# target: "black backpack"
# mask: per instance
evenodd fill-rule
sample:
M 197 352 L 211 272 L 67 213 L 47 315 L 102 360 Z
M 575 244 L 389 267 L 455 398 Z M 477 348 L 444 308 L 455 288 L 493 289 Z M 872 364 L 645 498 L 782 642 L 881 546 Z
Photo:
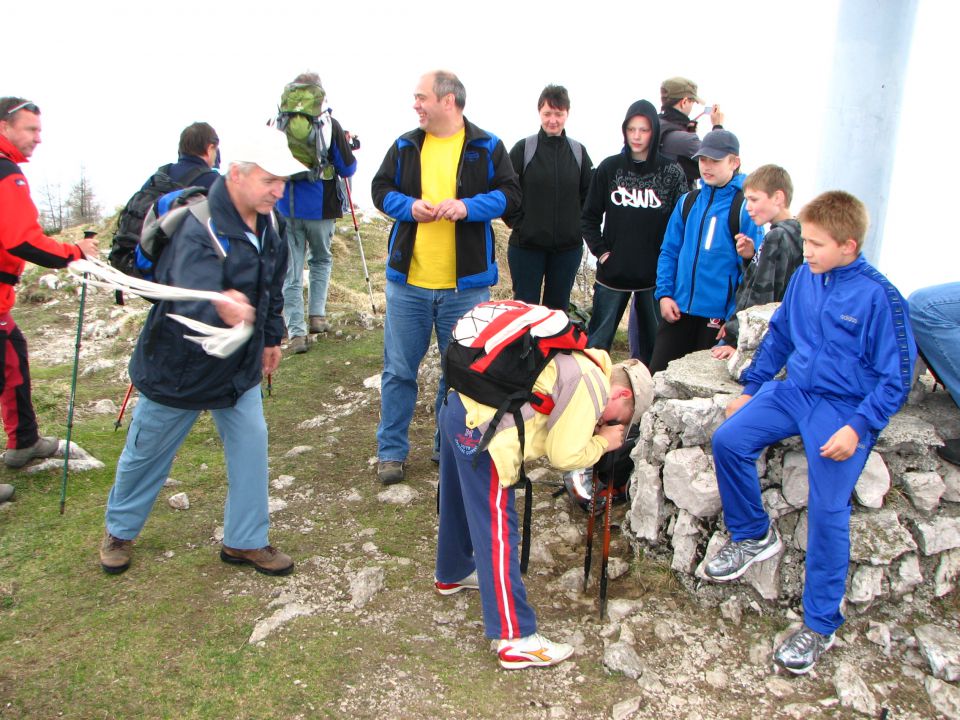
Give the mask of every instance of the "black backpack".
M 159 168 L 143 187 L 130 198 L 120 214 L 108 258 L 109 264 L 124 273 L 136 277 L 142 277 L 136 269 L 135 252 L 140 240 L 146 216 L 154 206 L 157 200 L 168 193 L 188 187 L 201 175 L 209 171 L 207 167 L 198 167 L 185 177 L 183 183 L 173 180 L 169 174 L 172 164 L 167 164 Z
M 738 189 L 731 201 L 728 216 L 728 226 L 731 238 L 735 241 L 736 235 L 741 232 L 741 225 L 740 221 L 741 213 L 744 202 L 744 193 L 742 189 Z M 694 189 L 687 193 L 683 198 L 683 203 L 681 211 L 682 218 L 685 224 L 693 206 L 701 191 L 700 189 Z
M 551 359 L 559 353 L 585 349 L 588 338 L 582 327 L 571 322 L 563 311 L 512 300 L 481 302 L 457 321 L 442 359 L 442 371 L 448 386 L 479 402 L 497 409 L 478 445 L 477 454 L 485 450 L 492 439 L 501 420 L 507 412 L 513 415 L 520 444 L 520 480 L 525 490 L 521 572 L 526 573 L 530 549 L 529 537 L 532 508 L 532 485 L 524 469 L 524 423 L 520 409 L 529 402 L 539 412 L 549 413 L 553 399 L 533 392 L 534 383 Z

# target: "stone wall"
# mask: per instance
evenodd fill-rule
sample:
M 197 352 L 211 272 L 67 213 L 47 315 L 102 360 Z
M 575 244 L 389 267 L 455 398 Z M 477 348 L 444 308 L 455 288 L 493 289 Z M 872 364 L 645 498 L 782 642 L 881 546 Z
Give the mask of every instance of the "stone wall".
M 634 452 L 635 468 L 626 531 L 636 551 L 665 552 L 682 584 L 702 598 L 722 602 L 749 585 L 765 600 L 793 603 L 801 595 L 806 538 L 807 463 L 799 437 L 772 446 L 757 460 L 764 504 L 782 534 L 786 548 L 780 555 L 752 567 L 737 584 L 720 585 L 706 581 L 702 566 L 726 540 L 710 444 L 712 433 L 724 419 L 724 406 L 741 391 L 733 378 L 750 360 L 776 304 L 741 312 L 741 349 L 728 363 L 714 360 L 706 350 L 674 362 L 655 377 L 656 400 L 641 422 L 641 438 Z M 960 469 L 939 459 L 935 452 L 944 437 L 960 437 L 960 412 L 942 387 L 935 390 L 928 373 L 918 379 L 907 403 L 881 435 L 856 486 L 851 524 L 851 559 L 844 613 L 851 616 L 877 602 L 898 602 L 920 592 L 941 598 L 954 590 L 960 573 Z

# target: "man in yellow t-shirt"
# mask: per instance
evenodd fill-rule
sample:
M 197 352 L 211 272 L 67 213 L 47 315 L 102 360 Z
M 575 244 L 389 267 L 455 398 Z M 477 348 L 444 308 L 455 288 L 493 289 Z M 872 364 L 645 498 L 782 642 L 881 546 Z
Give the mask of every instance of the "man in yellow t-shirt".
M 417 397 L 417 372 L 435 330 L 441 356 L 457 319 L 474 306 L 489 299 L 489 287 L 497 283 L 498 275 L 491 221 L 519 207 L 521 189 L 503 143 L 494 135 L 473 125 L 463 115 L 467 92 L 455 74 L 437 70 L 421 76 L 414 93 L 414 109 L 419 118 L 419 128 L 401 136 L 391 145 L 372 183 L 372 197 L 377 208 L 395 220 L 388 242 L 384 366 L 381 382 L 381 417 L 377 432 L 378 452 L 378 478 L 384 485 L 403 481 L 409 447 L 408 432 Z M 435 403 L 437 415 L 446 391 L 446 383 L 441 377 Z M 438 438 L 434 436 L 434 460 L 439 458 Z

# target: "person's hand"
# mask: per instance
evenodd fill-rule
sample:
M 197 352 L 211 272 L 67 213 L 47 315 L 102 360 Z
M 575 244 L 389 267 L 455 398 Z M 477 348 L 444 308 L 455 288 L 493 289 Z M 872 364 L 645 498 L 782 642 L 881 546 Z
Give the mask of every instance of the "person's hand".
M 668 322 L 673 323 L 677 322 L 680 318 L 681 314 L 678 306 L 672 298 L 664 297 L 659 300 L 661 317 Z
M 223 294 L 232 300 L 213 300 L 213 304 L 222 321 L 230 327 L 234 327 L 242 322 L 253 325 L 255 315 L 255 310 L 242 292 L 233 289 L 223 291 Z
M 849 459 L 856 451 L 859 441 L 859 437 L 856 431 L 849 425 L 845 425 L 834 433 L 824 445 L 820 447 L 820 455 L 825 458 L 840 462 Z
M 77 247 L 79 247 L 85 258 L 94 257 L 99 257 L 99 245 L 96 237 L 84 237 L 76 242 Z
M 724 121 L 724 113 L 720 109 L 718 104 L 714 104 L 710 116 L 711 122 L 713 126 L 722 125 Z
M 605 252 L 598 258 L 598 262 L 600 265 L 604 264 L 609 257 L 611 253 L 609 251 Z
M 725 360 L 730 358 L 735 353 L 735 348 L 728 345 L 717 345 L 711 349 L 711 354 L 713 358 L 720 360 Z
M 725 410 L 726 418 L 730 417 L 736 412 L 752 398 L 752 396 L 747 394 L 743 394 L 729 402 Z
M 428 202 L 422 199 L 418 199 L 412 204 L 411 212 L 415 221 L 419 223 L 428 223 L 437 220 L 437 212 L 435 207 Z
M 755 254 L 755 245 L 753 239 L 742 233 L 738 233 L 735 238 L 736 244 L 736 251 L 740 257 L 746 260 L 751 260 Z
M 625 426 L 620 424 L 614 425 L 601 425 L 597 430 L 595 434 L 607 440 L 607 453 L 618 449 L 623 445 L 624 439 Z
M 465 204 L 462 200 L 452 198 L 440 202 L 436 207 L 436 219 L 445 219 L 454 222 L 467 218 L 467 208 Z
M 279 346 L 275 346 L 271 347 L 265 347 L 263 352 L 262 365 L 263 373 L 269 375 L 276 371 L 282 356 L 281 350 Z

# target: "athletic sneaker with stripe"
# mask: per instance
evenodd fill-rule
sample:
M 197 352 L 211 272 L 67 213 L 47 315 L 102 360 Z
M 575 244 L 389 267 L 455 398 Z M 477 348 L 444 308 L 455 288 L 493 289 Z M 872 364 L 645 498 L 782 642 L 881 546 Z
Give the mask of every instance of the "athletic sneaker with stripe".
M 558 664 L 572 655 L 575 648 L 568 644 L 553 642 L 537 633 L 521 638 L 500 640 L 498 647 L 498 656 L 501 666 L 507 669 L 521 669 L 529 667 L 545 667 Z
M 445 583 L 435 579 L 435 586 L 439 594 L 444 595 L 451 595 L 466 589 L 479 589 L 477 573 L 474 570 L 472 573 L 458 582 L 452 583 Z

